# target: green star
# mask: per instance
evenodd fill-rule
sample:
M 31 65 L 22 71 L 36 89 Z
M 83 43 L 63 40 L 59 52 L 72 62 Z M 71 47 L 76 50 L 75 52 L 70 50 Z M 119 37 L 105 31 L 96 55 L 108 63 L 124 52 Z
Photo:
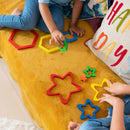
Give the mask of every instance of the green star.
M 86 75 L 87 78 L 94 77 L 96 77 L 95 71 L 97 70 L 95 68 L 93 69 L 92 70 L 90 66 L 88 66 L 86 70 L 83 70 L 83 71 Z M 89 71 L 93 72 L 90 74 L 88 74 L 88 70 Z

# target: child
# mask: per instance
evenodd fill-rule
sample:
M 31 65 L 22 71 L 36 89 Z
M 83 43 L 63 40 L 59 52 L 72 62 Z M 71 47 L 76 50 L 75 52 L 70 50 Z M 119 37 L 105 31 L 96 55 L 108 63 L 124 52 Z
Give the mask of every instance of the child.
M 104 97 L 100 98 L 100 103 L 105 102 L 107 102 L 113 106 L 113 109 L 112 107 L 108 108 L 108 117 L 99 119 L 92 119 L 85 121 L 82 125 L 72 122 L 70 122 L 69 127 L 70 130 L 110 130 L 108 129 L 113 130 L 130 130 L 130 85 L 123 84 L 116 82 L 118 83 L 113 83 L 113 84 L 109 81 L 110 88 L 106 87 L 103 88 L 112 94 L 111 95 L 107 94 L 104 94 Z M 123 95 L 126 94 L 128 95 L 124 96 L 123 100 L 115 96 L 122 95 Z
M 12 14 L 13 15 L 0 15 L 0 29 L 2 29 L 2 27 L 9 27 L 24 30 L 31 30 L 34 28 L 36 28 L 42 31 L 49 33 L 51 33 L 52 37 L 50 40 L 50 44 L 51 44 L 53 40 L 59 46 L 63 45 L 62 41 L 65 40 L 65 39 L 62 33 L 60 32 L 63 30 L 64 26 L 64 16 L 63 7 L 67 6 L 68 4 L 71 0 L 30 0 L 26 0 L 23 12 L 19 9 L 15 9 Z M 75 0 L 74 8 L 73 9 L 72 18 L 69 30 L 72 35 L 74 31 L 77 35 L 77 36 L 82 37 L 84 34 L 84 29 L 78 28 L 77 25 L 78 18 L 82 9 L 83 3 L 84 0 Z

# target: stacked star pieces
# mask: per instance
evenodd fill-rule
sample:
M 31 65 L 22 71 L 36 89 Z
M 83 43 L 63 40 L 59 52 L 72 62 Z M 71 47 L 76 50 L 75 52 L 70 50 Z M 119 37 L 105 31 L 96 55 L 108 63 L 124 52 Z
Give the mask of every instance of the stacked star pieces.
M 92 77 L 96 77 L 95 71 L 97 70 L 94 68 L 92 69 L 89 65 L 86 70 L 83 70 L 83 72 L 87 75 L 85 76 L 81 76 L 81 81 L 85 81 L 84 82 L 89 78 Z M 89 74 L 89 71 L 91 71 L 91 74 Z

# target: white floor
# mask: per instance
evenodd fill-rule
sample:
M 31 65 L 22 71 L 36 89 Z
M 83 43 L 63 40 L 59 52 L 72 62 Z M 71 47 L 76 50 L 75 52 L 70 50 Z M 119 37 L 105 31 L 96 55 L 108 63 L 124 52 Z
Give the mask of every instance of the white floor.
M 15 120 L 24 121 L 29 123 L 33 123 L 32 122 L 35 124 L 34 122 L 30 116 L 28 112 L 24 106 L 23 104 L 21 95 L 20 90 L 16 83 L 12 79 L 9 73 L 9 70 L 6 64 L 3 59 L 0 59 L 0 118 L 15 119 Z

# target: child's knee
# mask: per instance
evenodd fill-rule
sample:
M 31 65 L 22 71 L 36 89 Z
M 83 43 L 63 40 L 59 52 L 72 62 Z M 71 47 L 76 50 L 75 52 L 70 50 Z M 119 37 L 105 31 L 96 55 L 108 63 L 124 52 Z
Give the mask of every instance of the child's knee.
M 100 125 L 96 123 L 99 123 L 93 120 L 88 120 L 86 121 L 82 124 L 81 125 L 79 130 L 86 130 L 93 129 L 98 125 Z
M 24 30 L 31 30 L 35 28 L 36 26 L 36 22 L 31 21 L 24 19 L 26 20 L 21 20 L 21 29 Z

